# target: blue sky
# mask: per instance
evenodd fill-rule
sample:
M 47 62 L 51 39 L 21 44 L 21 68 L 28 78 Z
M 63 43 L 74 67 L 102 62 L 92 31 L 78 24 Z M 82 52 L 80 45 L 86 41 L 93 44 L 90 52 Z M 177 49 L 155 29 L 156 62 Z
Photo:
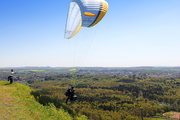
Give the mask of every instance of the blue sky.
M 0 67 L 12 67 L 35 66 L 42 66 L 61 67 L 76 66 L 99 67 L 122 67 L 145 66 L 180 66 L 180 6 L 180 0 L 106 0 L 109 4 L 109 9 L 103 20 L 97 25 L 92 28 L 84 28 L 73 38 L 69 40 L 64 39 L 64 32 L 69 4 L 71 0 L 1 0 L 0 3 Z

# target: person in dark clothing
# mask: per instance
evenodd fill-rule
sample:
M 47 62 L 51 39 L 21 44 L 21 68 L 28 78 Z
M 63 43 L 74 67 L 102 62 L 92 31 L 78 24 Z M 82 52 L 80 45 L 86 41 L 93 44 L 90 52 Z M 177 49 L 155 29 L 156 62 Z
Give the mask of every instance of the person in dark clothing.
M 69 87 L 66 93 L 66 97 L 67 95 L 68 97 L 66 101 L 66 105 L 69 99 L 72 101 L 75 93 L 75 90 L 73 86 L 70 88 Z
M 9 80 L 11 85 L 13 82 L 13 75 L 17 73 L 12 71 L 14 70 L 12 69 L 11 68 L 10 76 L 8 78 L 8 82 Z

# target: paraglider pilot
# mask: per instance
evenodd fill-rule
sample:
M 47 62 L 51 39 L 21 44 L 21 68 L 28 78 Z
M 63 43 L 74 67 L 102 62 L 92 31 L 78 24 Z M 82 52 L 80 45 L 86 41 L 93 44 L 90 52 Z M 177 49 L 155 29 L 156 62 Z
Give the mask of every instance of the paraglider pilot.
M 12 71 L 14 70 L 12 69 L 11 68 L 10 76 L 8 78 L 8 82 L 10 79 L 10 84 L 14 83 L 13 82 L 13 75 L 17 73 Z
M 66 101 L 66 105 L 69 99 L 72 101 L 75 101 L 76 100 L 76 96 L 73 94 L 75 94 L 75 90 L 73 86 L 70 88 L 69 87 L 65 94 L 67 96 L 68 96 L 67 100 Z

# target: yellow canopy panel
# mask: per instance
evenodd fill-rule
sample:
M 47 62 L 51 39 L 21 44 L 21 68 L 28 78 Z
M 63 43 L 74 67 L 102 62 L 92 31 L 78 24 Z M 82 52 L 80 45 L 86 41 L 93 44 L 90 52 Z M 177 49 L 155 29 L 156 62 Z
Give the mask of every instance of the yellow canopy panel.
M 84 12 L 85 16 L 98 16 L 94 14 L 89 12 Z

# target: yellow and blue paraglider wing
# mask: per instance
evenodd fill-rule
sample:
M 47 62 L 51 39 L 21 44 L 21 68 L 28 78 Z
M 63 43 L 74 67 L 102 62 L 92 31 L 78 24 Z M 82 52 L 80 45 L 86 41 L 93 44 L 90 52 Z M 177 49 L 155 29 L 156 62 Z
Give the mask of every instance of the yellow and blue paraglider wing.
M 82 28 L 81 24 L 82 26 L 82 21 L 80 8 L 79 8 L 78 4 L 74 3 L 76 2 L 71 2 L 69 6 L 69 10 L 66 24 L 65 33 L 65 38 L 69 39 L 71 38 L 78 33 L 78 31 Z
M 101 1 L 101 9 L 100 9 L 98 14 L 92 25 L 88 26 L 91 27 L 95 25 L 102 20 L 102 19 L 105 15 L 108 9 L 108 3 L 106 1 L 102 0 Z
M 71 38 L 78 33 L 81 28 L 84 27 L 91 27 L 97 24 L 103 18 L 106 13 L 108 9 L 108 3 L 104 0 L 73 0 L 70 2 L 68 15 L 66 24 L 65 33 L 65 38 L 71 39 L 69 38 Z

